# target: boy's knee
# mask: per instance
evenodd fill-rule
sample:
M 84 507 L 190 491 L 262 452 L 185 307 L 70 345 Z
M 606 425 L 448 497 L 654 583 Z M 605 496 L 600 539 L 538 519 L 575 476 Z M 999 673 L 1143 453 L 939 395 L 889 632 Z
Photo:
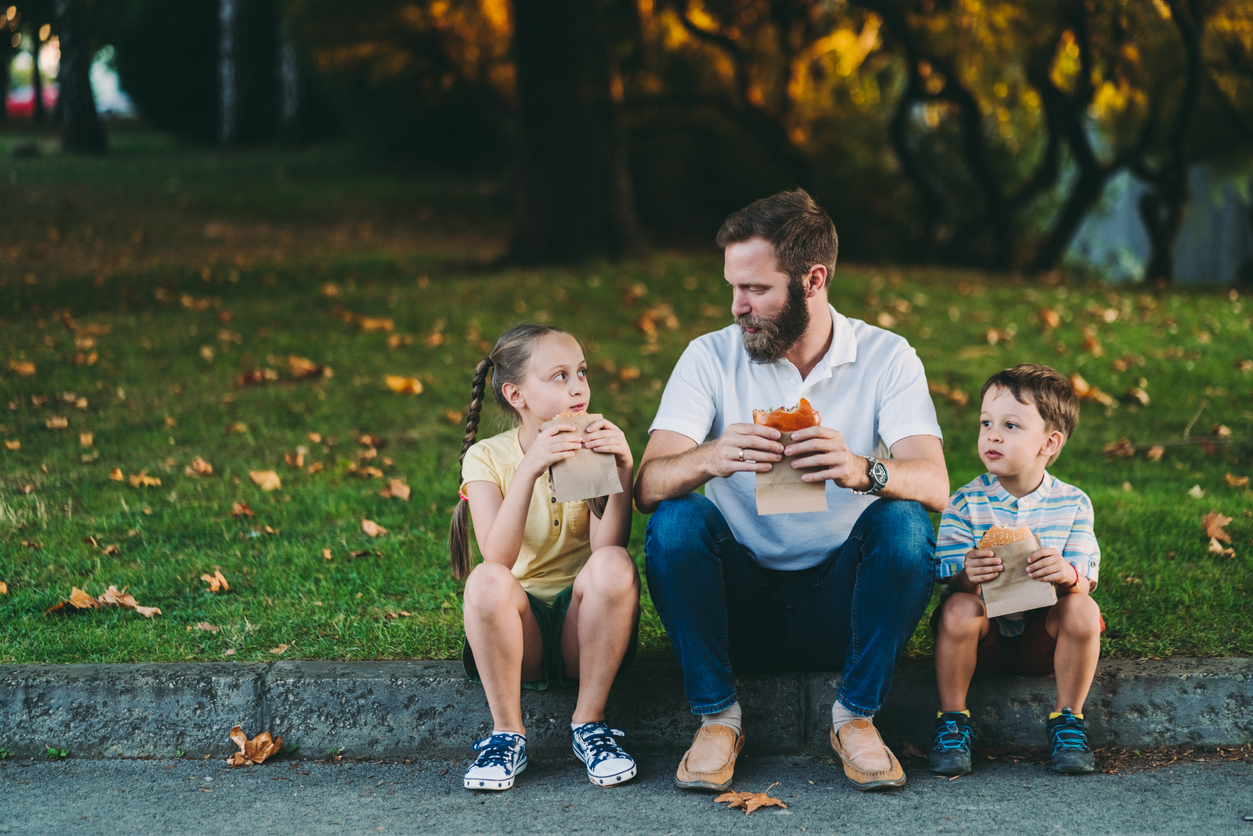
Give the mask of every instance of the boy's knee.
M 1100 633 L 1100 608 L 1096 601 L 1086 595 L 1069 595 L 1061 598 L 1057 605 L 1060 617 L 1060 625 L 1061 629 L 1075 634 L 1096 635 Z
M 941 633 L 962 634 L 978 630 L 986 618 L 986 611 L 982 601 L 977 595 L 958 591 L 942 602 L 938 626 Z

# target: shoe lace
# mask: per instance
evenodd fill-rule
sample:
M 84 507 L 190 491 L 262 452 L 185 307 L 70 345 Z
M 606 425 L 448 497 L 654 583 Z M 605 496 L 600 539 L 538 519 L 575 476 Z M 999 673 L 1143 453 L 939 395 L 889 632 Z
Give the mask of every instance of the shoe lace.
M 1069 712 L 1063 712 L 1054 724 L 1049 729 L 1052 747 L 1054 751 L 1070 749 L 1081 750 L 1089 750 L 1086 733 L 1079 719 Z
M 616 738 L 625 737 L 625 732 L 611 728 L 602 723 L 592 725 L 587 731 L 580 731 L 579 736 L 583 746 L 588 751 L 590 764 L 596 764 L 606 759 L 620 757 L 626 757 L 626 753 L 617 742 Z
M 936 733 L 936 740 L 933 748 L 937 748 L 943 751 L 948 751 L 968 749 L 970 745 L 970 741 L 973 736 L 973 730 L 969 725 L 961 724 L 954 720 L 950 719 L 945 721 L 943 727 L 937 726 Z
M 479 752 L 474 764 L 475 767 L 486 767 L 495 765 L 505 767 L 511 766 L 516 736 L 507 734 L 497 734 L 476 742 L 473 746 L 474 751 Z

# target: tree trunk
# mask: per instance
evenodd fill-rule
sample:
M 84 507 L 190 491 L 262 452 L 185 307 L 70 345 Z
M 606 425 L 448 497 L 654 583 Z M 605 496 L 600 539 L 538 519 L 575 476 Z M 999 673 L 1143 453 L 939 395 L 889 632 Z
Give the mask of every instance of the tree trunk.
M 278 110 L 280 95 L 277 14 L 274 0 L 219 0 L 219 48 L 218 67 L 219 89 L 219 140 L 224 146 L 273 139 L 280 125 Z
M 32 80 L 33 108 L 32 115 L 35 124 L 43 124 L 46 120 L 46 112 L 44 100 L 42 78 L 39 65 L 39 57 L 42 45 L 40 34 L 40 26 L 37 21 L 32 24 L 31 30 Z
M 107 152 L 107 142 L 103 128 L 98 116 L 90 81 L 90 67 L 92 56 L 86 32 L 82 0 L 56 0 L 60 49 L 59 90 L 59 105 L 63 118 L 63 150 L 68 153 L 84 153 L 101 154 Z
M 219 45 L 218 68 L 219 92 L 219 125 L 218 138 L 223 145 L 232 144 L 236 140 L 237 110 L 236 41 L 236 23 L 238 7 L 238 0 L 219 0 Z
M 521 262 L 570 261 L 600 254 L 614 258 L 636 252 L 640 243 L 628 173 L 626 145 L 614 51 L 606 19 L 608 0 L 513 0 L 515 27 L 513 44 L 519 117 L 516 214 L 510 249 L 511 257 Z
M 5 18 L 0 17 L 0 124 L 7 120 L 8 93 L 10 81 L 10 66 L 12 55 L 11 39 L 13 35 L 8 29 Z

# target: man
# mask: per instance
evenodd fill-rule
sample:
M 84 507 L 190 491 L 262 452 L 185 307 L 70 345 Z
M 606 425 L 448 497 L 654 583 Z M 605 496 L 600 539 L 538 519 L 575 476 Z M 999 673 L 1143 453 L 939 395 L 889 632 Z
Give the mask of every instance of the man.
M 676 785 L 689 789 L 728 789 L 745 734 L 733 674 L 745 671 L 842 668 L 844 676 L 832 710 L 831 741 L 849 779 L 862 791 L 904 785 L 905 774 L 871 722 L 890 686 L 894 665 L 925 609 L 931 591 L 935 538 L 926 510 L 942 511 L 949 493 L 939 429 L 920 360 L 904 338 L 839 314 L 826 299 L 839 244 L 834 225 L 807 193 L 797 190 L 762 199 L 729 216 L 718 233 L 736 324 L 694 340 L 680 359 L 666 387 L 634 485 L 637 506 L 651 517 L 647 530 L 646 563 L 650 592 L 682 666 L 686 699 L 703 724 L 677 770 Z M 795 455 L 794 467 L 809 469 L 802 479 L 824 482 L 829 511 L 761 516 L 755 511 L 755 473 L 768 471 L 785 455 Z M 752 410 L 794 406 L 804 396 L 820 413 L 822 426 L 796 431 L 785 449 L 779 431 L 752 423 Z

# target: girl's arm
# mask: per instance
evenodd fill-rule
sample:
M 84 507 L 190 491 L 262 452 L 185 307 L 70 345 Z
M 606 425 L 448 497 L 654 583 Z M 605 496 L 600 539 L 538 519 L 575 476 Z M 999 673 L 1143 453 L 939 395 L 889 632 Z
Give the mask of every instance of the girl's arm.
M 633 457 L 629 446 L 621 430 L 606 420 L 602 419 L 588 426 L 583 445 L 596 452 L 615 455 L 618 475 L 623 490 L 608 497 L 603 516 L 599 519 L 589 512 L 590 543 L 592 552 L 606 546 L 620 546 L 625 548 L 630 538 L 633 508 L 632 501 Z
M 560 440 L 558 434 L 573 432 L 573 426 L 557 425 L 541 433 L 532 444 L 515 474 L 513 481 L 503 496 L 496 484 L 488 482 L 471 482 L 467 484 L 467 493 L 476 540 L 485 562 L 499 563 L 511 569 L 517 559 L 522 543 L 527 517 L 536 480 L 542 476 L 553 463 L 571 457 L 581 444 L 570 435 Z

